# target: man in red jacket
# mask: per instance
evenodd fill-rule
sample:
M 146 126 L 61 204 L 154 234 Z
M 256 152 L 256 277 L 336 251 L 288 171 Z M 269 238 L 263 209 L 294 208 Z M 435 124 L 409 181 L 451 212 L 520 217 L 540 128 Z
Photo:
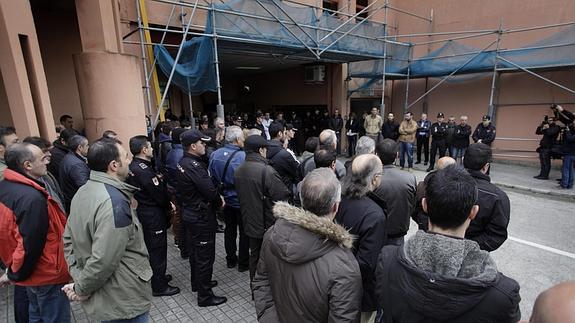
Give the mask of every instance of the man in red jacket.
M 65 214 L 59 205 L 49 194 L 39 179 L 47 173 L 47 156 L 36 146 L 25 143 L 12 145 L 5 154 L 7 168 L 4 173 L 4 180 L 0 182 L 0 258 L 7 267 L 6 275 L 1 278 L 0 286 L 8 282 L 25 287 L 30 301 L 29 308 L 29 321 L 58 322 L 70 322 L 70 306 L 67 297 L 60 289 L 71 280 L 64 257 L 62 236 L 66 220 Z

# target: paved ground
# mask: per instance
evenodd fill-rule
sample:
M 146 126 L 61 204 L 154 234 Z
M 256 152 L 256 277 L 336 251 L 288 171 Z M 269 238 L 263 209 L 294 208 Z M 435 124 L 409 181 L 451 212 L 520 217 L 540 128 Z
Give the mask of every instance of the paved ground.
M 511 200 L 512 212 L 509 230 L 509 238 L 500 249 L 492 253 L 501 272 L 517 280 L 521 286 L 521 308 L 524 320 L 529 318 L 534 300 L 540 292 L 560 282 L 575 279 L 575 240 L 571 237 L 575 227 L 575 190 L 558 190 L 555 181 L 540 181 L 532 178 L 539 170 L 527 167 L 499 164 L 494 164 L 492 172 L 493 182 L 500 184 L 508 194 Z M 173 284 L 183 288 L 182 293 L 173 297 L 155 298 L 151 313 L 153 322 L 255 322 L 256 318 L 249 290 L 249 274 L 226 268 L 224 256 L 223 235 L 217 234 L 217 254 L 213 277 L 221 283 L 213 291 L 228 297 L 229 301 L 222 306 L 206 309 L 197 307 L 195 294 L 191 292 L 188 263 L 180 258 L 177 249 L 171 245 L 169 251 L 168 270 L 174 277 Z M 11 289 L 1 289 L 0 294 L 0 322 L 13 322 Z M 73 315 L 75 322 L 88 322 L 80 306 L 74 305 Z M 417 165 L 414 173 L 420 181 L 425 177 L 426 173 Z M 554 169 L 551 178 L 557 178 L 561 175 Z M 416 226 L 412 225 L 412 234 Z

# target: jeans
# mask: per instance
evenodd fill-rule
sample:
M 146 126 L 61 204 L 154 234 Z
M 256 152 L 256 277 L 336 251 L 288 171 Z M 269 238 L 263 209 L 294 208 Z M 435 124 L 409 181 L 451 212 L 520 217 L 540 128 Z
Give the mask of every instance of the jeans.
M 451 157 L 456 160 L 460 165 L 462 161 L 461 159 L 464 157 L 467 147 L 462 148 L 452 147 L 451 148 Z
M 405 154 L 407 154 L 408 162 L 408 168 L 412 168 L 413 166 L 413 143 L 407 142 L 400 142 L 400 152 L 399 150 L 400 167 L 404 168 L 405 162 Z
M 29 302 L 26 287 L 22 286 L 14 285 L 14 317 L 16 323 L 29 323 Z
M 562 170 L 562 174 L 561 187 L 566 188 L 573 188 L 574 179 L 575 175 L 575 170 L 573 164 L 575 161 L 575 155 L 565 155 L 563 158 Z
M 241 218 L 241 213 L 239 208 L 237 208 L 226 206 L 224 210 L 225 222 L 224 242 L 226 253 L 226 259 L 228 264 L 233 264 L 238 263 L 238 268 L 242 267 L 246 269 L 249 265 L 249 238 L 245 235 L 243 225 Z M 236 241 L 239 230 L 239 251 L 237 247 Z M 235 254 L 237 250 L 238 255 Z
M 149 312 L 145 312 L 145 313 L 139 315 L 133 318 L 127 319 L 112 320 L 106 321 L 102 321 L 102 323 L 145 323 L 149 322 Z
M 26 287 L 29 301 L 29 322 L 39 322 L 48 323 L 52 322 L 57 323 L 66 323 L 71 321 L 70 305 L 67 295 L 60 289 L 65 285 L 61 284 L 57 284 L 55 285 L 50 285 L 30 287 Z

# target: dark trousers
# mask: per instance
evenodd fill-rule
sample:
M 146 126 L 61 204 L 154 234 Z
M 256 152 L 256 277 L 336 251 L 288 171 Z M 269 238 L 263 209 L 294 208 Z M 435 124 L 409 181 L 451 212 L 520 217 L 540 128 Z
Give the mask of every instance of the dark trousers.
M 70 305 L 67 295 L 60 289 L 65 285 L 61 284 L 50 285 L 31 287 L 26 287 L 29 301 L 29 322 L 56 323 L 66 323 L 71 321 Z
M 26 287 L 14 285 L 14 317 L 16 323 L 29 323 L 29 304 L 28 295 L 26 289 Z
M 424 152 L 424 161 L 426 164 L 429 160 L 429 137 L 417 135 L 417 162 L 420 163 L 421 161 L 421 155 L 422 149 Z
M 337 155 L 341 155 L 341 131 L 336 131 L 337 144 L 336 145 L 336 153 Z
M 263 239 L 261 239 L 249 237 L 249 241 L 250 257 L 249 263 L 250 281 L 253 281 L 256 271 L 259 259 L 261 248 L 263 241 Z
M 225 221 L 226 227 L 225 225 L 224 239 L 226 254 L 226 259 L 228 263 L 238 263 L 239 267 L 249 267 L 249 241 L 247 236 L 245 235 L 243 225 L 241 218 L 241 213 L 239 208 L 237 208 L 226 206 L 224 210 Z M 239 230 L 239 247 L 238 256 L 236 256 L 237 247 L 236 241 Z
M 348 157 L 350 157 L 350 158 L 355 155 L 355 148 L 357 141 L 357 135 L 353 135 L 355 136 L 347 136 L 348 140 Z
M 144 230 L 144 239 L 149 255 L 149 260 L 153 273 L 151 281 L 152 289 L 155 292 L 163 292 L 168 286 L 168 282 L 166 278 L 167 262 L 167 230 L 161 230 L 157 231 L 149 230 Z
M 213 296 L 211 285 L 213 270 L 213 266 L 215 259 L 215 239 L 217 224 L 214 217 L 213 221 L 207 221 L 204 219 L 199 219 L 196 221 L 190 221 L 184 220 L 184 224 L 187 232 L 188 248 L 190 255 L 189 259 L 191 276 L 191 284 L 197 287 L 199 303 Z
M 550 172 L 551 166 L 551 149 L 547 148 L 540 147 L 538 150 L 540 163 L 540 172 L 539 176 L 546 177 L 548 177 Z
M 434 168 L 437 151 L 439 151 L 439 158 L 441 158 L 445 156 L 445 152 L 447 148 L 447 146 L 445 140 L 443 139 L 436 140 L 434 139 L 431 144 L 431 151 L 429 168 L 432 169 Z

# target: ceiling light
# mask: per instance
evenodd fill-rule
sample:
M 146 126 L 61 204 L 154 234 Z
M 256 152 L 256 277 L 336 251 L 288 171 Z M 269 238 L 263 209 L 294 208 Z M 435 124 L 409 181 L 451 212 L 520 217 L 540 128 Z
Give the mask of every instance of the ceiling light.
M 236 67 L 236 69 L 241 70 L 257 70 L 261 69 L 261 67 L 249 66 L 238 66 L 240 67 Z

